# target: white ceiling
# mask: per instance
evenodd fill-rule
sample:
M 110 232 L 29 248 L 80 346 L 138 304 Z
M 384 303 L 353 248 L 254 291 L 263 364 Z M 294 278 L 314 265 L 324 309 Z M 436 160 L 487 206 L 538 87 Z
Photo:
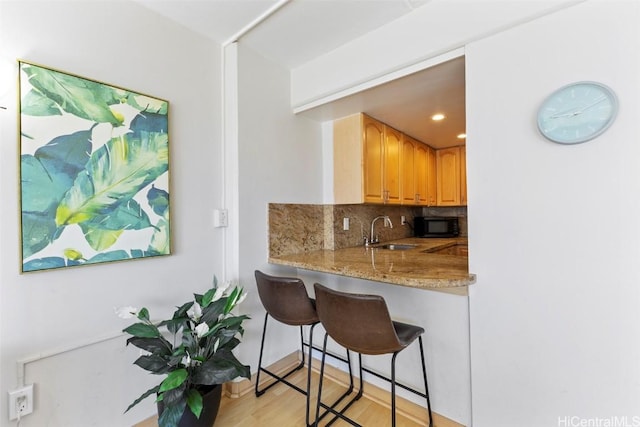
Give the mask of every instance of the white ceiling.
M 141 4 L 221 44 L 232 42 L 240 35 L 242 43 L 269 59 L 291 69 L 328 52 L 385 24 L 429 3 L 430 0 L 135 0 Z M 302 114 L 320 120 L 330 120 L 362 111 L 436 148 L 462 144 L 456 135 L 465 131 L 464 59 L 460 58 L 415 74 L 314 109 Z M 448 116 L 445 121 L 434 123 L 427 118 L 435 112 L 443 112 Z

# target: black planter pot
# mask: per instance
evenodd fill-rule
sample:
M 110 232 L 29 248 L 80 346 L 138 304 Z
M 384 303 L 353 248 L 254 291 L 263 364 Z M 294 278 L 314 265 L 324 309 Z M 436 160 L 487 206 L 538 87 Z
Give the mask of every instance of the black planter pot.
M 208 390 L 202 391 L 203 395 L 203 409 L 198 419 L 187 406 L 178 424 L 178 427 L 212 427 L 214 424 L 217 416 L 221 401 L 222 393 L 222 385 L 213 385 Z M 158 402 L 158 414 L 161 415 L 164 408 L 163 402 Z

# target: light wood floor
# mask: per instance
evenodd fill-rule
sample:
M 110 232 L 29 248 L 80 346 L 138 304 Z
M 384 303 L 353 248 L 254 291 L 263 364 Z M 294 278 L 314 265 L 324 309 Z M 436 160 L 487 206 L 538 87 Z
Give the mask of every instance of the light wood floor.
M 280 427 L 305 426 L 305 404 L 306 400 L 304 395 L 282 384 L 278 384 L 270 389 L 258 399 L 252 391 L 238 398 L 223 398 L 218 416 L 214 427 Z M 391 426 L 390 409 L 374 402 L 363 396 L 347 411 L 347 415 L 365 427 Z M 323 401 L 333 401 L 346 389 L 337 383 L 325 380 L 323 384 Z M 306 385 L 306 370 L 302 369 L 292 376 L 292 382 L 304 389 Z M 423 426 L 398 414 L 397 419 L 397 427 L 412 427 Z M 157 417 L 138 424 L 134 427 L 157 427 Z M 351 425 L 339 419 L 333 425 L 339 427 Z M 313 405 L 316 394 L 312 392 L 312 414 L 316 413 Z M 330 418 L 326 417 L 319 425 L 324 426 Z M 314 385 L 318 380 L 318 374 L 314 373 Z

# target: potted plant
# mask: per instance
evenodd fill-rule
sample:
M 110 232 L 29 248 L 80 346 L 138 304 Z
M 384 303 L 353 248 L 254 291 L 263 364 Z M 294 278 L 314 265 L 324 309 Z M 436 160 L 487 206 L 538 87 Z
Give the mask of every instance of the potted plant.
M 250 367 L 239 362 L 231 351 L 240 343 L 237 335 L 243 335 L 242 322 L 250 317 L 243 315 L 233 315 L 231 311 L 247 297 L 242 288 L 235 286 L 230 290 L 229 283 L 219 286 L 214 276 L 212 288 L 202 295 L 194 293 L 194 299 L 179 306 L 170 319 L 157 322 L 152 321 L 146 308 L 123 307 L 115 310 L 121 318 L 136 318 L 140 321 L 122 330 L 132 336 L 126 342 L 147 352 L 133 363 L 154 374 L 166 375 L 162 382 L 144 393 L 128 407 L 127 411 L 149 396 L 157 396 L 160 427 L 173 427 L 191 425 L 212 426 L 218 409 L 223 383 L 239 377 L 250 378 Z M 207 407 L 206 402 L 209 397 L 213 400 L 214 409 Z M 163 334 L 161 328 L 167 329 Z

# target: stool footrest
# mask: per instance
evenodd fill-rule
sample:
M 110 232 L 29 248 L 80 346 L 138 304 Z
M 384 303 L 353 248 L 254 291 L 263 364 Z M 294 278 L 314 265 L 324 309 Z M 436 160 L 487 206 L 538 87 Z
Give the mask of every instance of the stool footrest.
M 281 382 L 292 388 L 305 395 L 307 394 L 307 392 L 294 384 L 293 384 L 286 380 L 287 377 L 304 367 L 304 360 L 301 363 L 285 374 L 280 376 L 266 369 L 261 367 L 260 370 L 265 373 L 274 378 L 276 381 L 263 388 L 262 390 L 258 390 L 258 388 L 256 385 L 256 390 L 255 392 L 256 396 L 260 396 L 269 389 L 274 386 Z

